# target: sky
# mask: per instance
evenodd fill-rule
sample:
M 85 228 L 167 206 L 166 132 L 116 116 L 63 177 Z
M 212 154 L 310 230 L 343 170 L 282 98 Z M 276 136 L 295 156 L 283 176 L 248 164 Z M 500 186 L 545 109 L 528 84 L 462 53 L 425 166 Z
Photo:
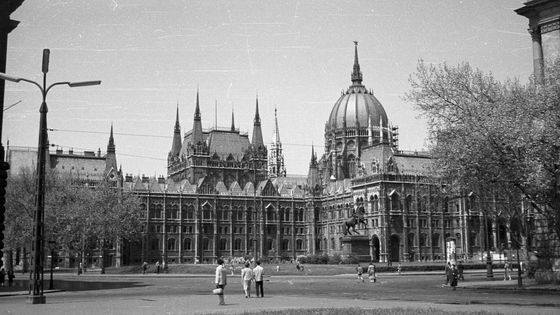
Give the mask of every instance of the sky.
M 71 148 L 75 151 L 106 151 L 110 129 L 113 124 L 118 163 L 126 174 L 153 176 L 166 175 L 167 155 L 171 148 L 177 105 L 182 134 L 192 128 L 197 89 L 199 94 L 203 128 L 230 127 L 233 110 L 237 128 L 251 136 L 257 95 L 265 144 L 271 143 L 274 125 L 274 107 L 278 110 L 278 124 L 288 174 L 307 175 L 312 144 L 319 155 L 323 153 L 325 123 L 335 102 L 350 84 L 354 53 L 354 41 L 358 41 L 359 59 L 365 85 L 383 105 L 392 124 L 399 127 L 399 143 L 402 150 L 422 150 L 426 148 L 426 124 L 412 104 L 405 102 L 402 97 L 410 89 L 409 76 L 413 74 L 420 59 L 433 64 L 447 63 L 454 65 L 465 61 L 501 80 L 514 77 L 526 83 L 532 72 L 532 51 L 527 19 L 512 11 L 524 5 L 522 0 L 346 0 L 221 1 L 91 0 L 27 0 L 10 16 L 21 23 L 8 36 L 7 74 L 42 82 L 41 63 L 43 48 L 51 49 L 47 82 L 101 80 L 102 85 L 76 88 L 56 86 L 47 95 L 49 139 L 51 144 L 66 151 Z M 37 147 L 41 93 L 32 84 L 6 82 L 3 145 Z

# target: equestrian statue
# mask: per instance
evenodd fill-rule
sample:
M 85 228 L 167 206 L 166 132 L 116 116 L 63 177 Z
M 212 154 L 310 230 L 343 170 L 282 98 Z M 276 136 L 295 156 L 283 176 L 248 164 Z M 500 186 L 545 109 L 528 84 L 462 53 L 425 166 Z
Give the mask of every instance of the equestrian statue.
M 360 224 L 365 228 L 367 228 L 367 224 L 366 220 L 362 217 L 358 217 L 355 213 L 350 220 L 349 218 L 344 224 L 344 235 L 352 235 L 351 231 L 350 230 L 351 228 L 354 233 L 359 235 L 359 232 L 356 231 L 356 226 Z

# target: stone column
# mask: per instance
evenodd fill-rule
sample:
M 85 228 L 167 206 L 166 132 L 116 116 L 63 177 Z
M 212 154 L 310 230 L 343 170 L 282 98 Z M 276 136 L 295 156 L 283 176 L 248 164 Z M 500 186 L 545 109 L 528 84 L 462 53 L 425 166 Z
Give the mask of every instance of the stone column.
M 544 83 L 544 66 L 542 45 L 541 36 L 539 25 L 528 29 L 532 39 L 533 54 L 534 74 L 535 78 L 538 83 Z

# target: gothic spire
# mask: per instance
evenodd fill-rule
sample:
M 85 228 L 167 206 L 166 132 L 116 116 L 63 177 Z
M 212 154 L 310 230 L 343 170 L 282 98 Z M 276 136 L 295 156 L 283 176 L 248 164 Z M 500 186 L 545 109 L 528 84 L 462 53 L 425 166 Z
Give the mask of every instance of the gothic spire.
M 273 134 L 273 141 L 277 146 L 280 145 L 281 145 L 279 133 L 278 121 L 277 116 L 277 110 L 275 106 L 275 128 Z
M 115 147 L 113 133 L 113 123 L 111 123 L 111 125 L 109 141 L 107 148 L 107 152 L 110 153 L 110 152 L 113 153 L 115 152 Z
M 191 142 L 194 146 L 195 145 L 204 141 L 203 137 L 201 121 L 201 117 L 199 105 L 199 92 L 197 88 L 196 104 L 194 120 L 193 125 Z
M 263 138 L 262 136 L 261 123 L 259 113 L 258 97 L 257 95 L 256 102 L 256 110 L 255 114 L 253 131 L 252 140 L 252 144 L 255 148 L 260 146 L 264 146 Z
M 113 125 L 111 122 L 111 125 L 109 141 L 107 148 L 105 172 L 105 176 L 108 176 L 110 172 L 117 172 L 116 150 L 115 147 L 113 133 Z
M 179 106 L 177 103 L 176 116 L 176 120 L 175 124 L 173 137 L 172 146 L 170 154 L 175 157 L 178 157 L 181 149 L 181 133 L 179 121 Z
M 231 131 L 235 131 L 234 113 L 233 107 L 232 108 L 231 126 Z
M 351 82 L 352 80 L 354 86 L 361 86 L 362 84 L 362 74 L 360 70 L 360 67 L 358 59 L 358 51 L 357 49 L 358 41 L 354 41 L 355 47 L 355 56 L 354 60 L 353 71 L 351 75 Z

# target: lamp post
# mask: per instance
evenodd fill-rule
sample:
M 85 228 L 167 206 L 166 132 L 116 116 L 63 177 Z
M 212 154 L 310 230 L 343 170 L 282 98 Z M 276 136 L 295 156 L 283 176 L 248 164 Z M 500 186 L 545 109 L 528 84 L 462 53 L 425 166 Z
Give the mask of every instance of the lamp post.
M 489 279 L 493 278 L 492 261 L 492 259 L 490 251 L 489 237 L 487 219 L 487 213 L 485 210 L 484 215 L 484 222 L 485 228 L 484 230 L 486 235 L 485 236 L 485 242 L 487 254 L 486 259 L 487 275 L 485 276 Z
M 53 290 L 54 289 L 53 272 L 54 258 L 55 246 L 56 242 L 53 240 L 49 240 L 48 243 L 50 251 L 51 258 L 50 261 L 50 273 L 49 290 Z
M 22 81 L 30 83 L 38 87 L 42 95 L 42 103 L 39 111 L 40 115 L 37 169 L 36 200 L 36 211 L 34 217 L 33 239 L 32 246 L 32 272 L 30 275 L 30 288 L 33 291 L 28 298 L 28 303 L 33 304 L 45 304 L 45 298 L 43 291 L 44 231 L 45 172 L 46 156 L 48 151 L 47 140 L 47 114 L 48 110 L 46 102 L 46 97 L 51 88 L 57 85 L 67 85 L 70 87 L 78 87 L 94 85 L 99 85 L 102 81 L 64 82 L 57 82 L 47 86 L 46 81 L 46 75 L 48 71 L 50 50 L 45 48 L 43 51 L 42 65 L 43 79 L 42 85 L 34 81 L 23 78 L 10 76 L 0 72 L 0 79 L 18 83 Z

